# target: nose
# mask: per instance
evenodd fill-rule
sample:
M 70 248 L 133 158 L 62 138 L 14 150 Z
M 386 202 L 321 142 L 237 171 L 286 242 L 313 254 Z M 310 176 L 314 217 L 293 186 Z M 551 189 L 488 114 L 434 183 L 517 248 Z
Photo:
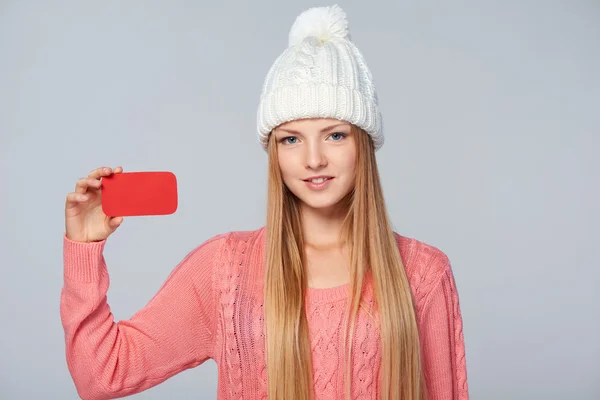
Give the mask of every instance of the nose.
M 313 170 L 318 170 L 322 168 L 327 165 L 326 155 L 320 145 L 319 141 L 313 141 L 307 146 L 306 155 L 306 168 Z

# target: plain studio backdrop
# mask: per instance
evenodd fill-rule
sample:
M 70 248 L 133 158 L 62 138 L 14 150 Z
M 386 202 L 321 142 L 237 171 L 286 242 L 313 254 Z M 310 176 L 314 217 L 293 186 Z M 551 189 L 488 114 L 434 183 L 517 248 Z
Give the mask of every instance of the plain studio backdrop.
M 600 3 L 596 1 L 499 1 L 340 1 L 348 16 L 351 34 L 373 72 L 383 114 L 386 142 L 377 155 L 390 216 L 396 231 L 438 247 L 448 255 L 453 265 L 463 314 L 470 393 L 475 400 L 600 399 L 600 305 L 598 247 L 600 240 L 600 161 Z M 288 32 L 296 16 L 306 8 L 329 3 L 264 1 L 249 2 L 133 1 L 0 2 L 0 258 L 0 399 L 78 399 L 67 367 L 59 307 L 62 282 L 62 248 L 65 198 L 79 179 L 98 166 L 123 166 L 125 171 L 172 171 L 179 177 L 179 210 L 171 216 L 126 218 L 104 249 L 111 279 L 108 300 L 116 320 L 129 318 L 150 300 L 179 261 L 193 248 L 217 233 L 260 228 L 265 222 L 267 157 L 256 141 L 255 120 L 261 86 L 269 67 L 287 45 Z M 141 399 L 207 399 L 216 397 L 217 365 L 211 360 L 135 397 Z

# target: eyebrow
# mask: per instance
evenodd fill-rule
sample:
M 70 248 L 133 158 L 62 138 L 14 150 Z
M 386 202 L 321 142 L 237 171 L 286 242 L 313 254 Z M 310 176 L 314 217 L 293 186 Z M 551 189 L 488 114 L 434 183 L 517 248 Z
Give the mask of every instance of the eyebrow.
M 320 132 L 322 133 L 339 126 L 345 126 L 349 124 L 339 123 L 337 124 L 331 125 L 322 129 L 321 130 Z M 280 128 L 277 130 L 295 134 L 301 134 L 301 132 L 289 129 L 281 128 Z

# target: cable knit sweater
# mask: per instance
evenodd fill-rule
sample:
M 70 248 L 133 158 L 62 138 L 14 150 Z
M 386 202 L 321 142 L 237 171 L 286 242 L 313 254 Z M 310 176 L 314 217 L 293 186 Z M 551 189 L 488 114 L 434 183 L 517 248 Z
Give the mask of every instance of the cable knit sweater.
M 159 384 L 179 372 L 197 366 L 210 358 L 218 364 L 218 399 L 266 399 L 266 366 L 262 304 L 265 251 L 265 227 L 252 231 L 235 231 L 214 236 L 191 251 L 176 267 L 149 303 L 127 320 L 114 321 L 106 296 L 110 283 L 103 252 L 105 241 L 88 243 L 74 242 L 64 236 L 64 284 L 61 294 L 60 314 L 65 334 L 67 364 L 78 393 L 82 399 L 111 399 L 138 393 Z M 431 400 L 468 400 L 468 393 L 462 320 L 455 283 L 448 257 L 438 249 L 422 242 L 395 234 L 416 303 L 428 388 Z M 341 326 L 347 298 L 348 284 L 325 289 L 309 288 L 305 299 L 312 353 L 315 399 L 343 399 L 345 373 Z M 359 312 L 353 348 L 353 362 L 352 399 L 378 399 L 381 349 L 377 325 L 371 324 L 362 307 Z M 371 303 L 374 297 L 372 281 L 368 275 L 363 292 L 364 299 Z

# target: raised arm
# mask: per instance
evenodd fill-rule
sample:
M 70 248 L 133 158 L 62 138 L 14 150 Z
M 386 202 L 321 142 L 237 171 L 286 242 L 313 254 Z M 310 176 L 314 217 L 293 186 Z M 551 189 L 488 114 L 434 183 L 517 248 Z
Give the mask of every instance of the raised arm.
M 209 358 L 213 358 L 216 320 L 216 310 L 214 282 L 215 264 L 225 239 L 223 234 L 210 239 L 190 252 L 175 268 L 159 290 L 147 305 L 129 319 L 116 322 L 108 304 L 106 295 L 109 285 L 109 276 L 103 255 L 104 241 L 86 243 L 73 241 L 64 236 L 64 285 L 61 293 L 60 312 L 65 334 L 66 356 L 69 370 L 81 399 L 111 399 L 134 394 L 155 386 L 181 371 L 197 366 Z

